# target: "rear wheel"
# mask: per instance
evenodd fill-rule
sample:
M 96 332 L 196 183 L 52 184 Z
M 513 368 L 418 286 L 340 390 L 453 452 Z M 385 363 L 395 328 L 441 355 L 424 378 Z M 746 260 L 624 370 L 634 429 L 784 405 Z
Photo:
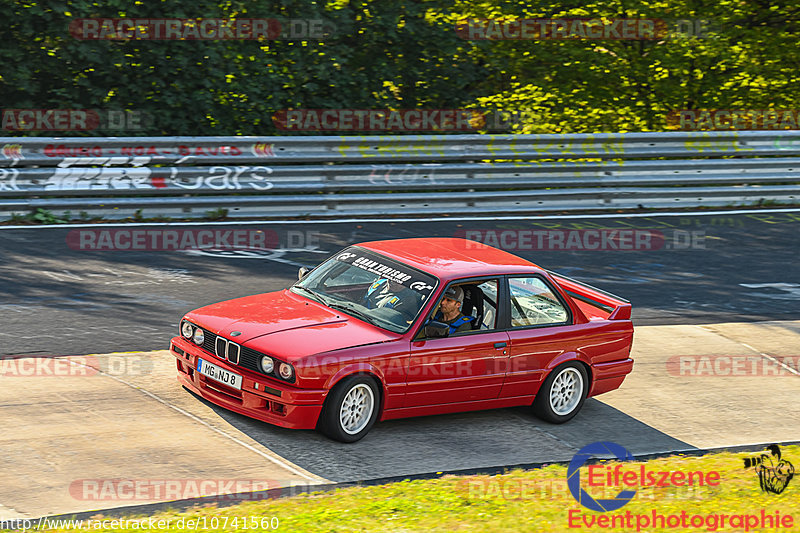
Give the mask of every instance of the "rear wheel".
M 537 394 L 533 403 L 534 413 L 541 418 L 552 423 L 563 423 L 574 417 L 580 410 L 587 396 L 589 383 L 587 371 L 581 363 L 573 361 L 559 366 L 550 373 Z
M 379 392 L 375 381 L 370 377 L 362 375 L 354 375 L 346 378 L 336 385 L 329 395 L 323 408 L 320 418 L 320 430 L 330 438 L 343 442 L 356 442 L 365 436 L 374 424 L 377 418 L 379 407 Z

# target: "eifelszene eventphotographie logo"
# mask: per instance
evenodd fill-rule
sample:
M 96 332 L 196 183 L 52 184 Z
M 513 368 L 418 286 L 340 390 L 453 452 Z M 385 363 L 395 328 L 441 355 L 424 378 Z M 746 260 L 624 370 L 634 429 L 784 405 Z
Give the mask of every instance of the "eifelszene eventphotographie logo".
M 794 517 L 779 510 L 745 509 L 735 513 L 697 512 L 693 506 L 669 505 L 666 509 L 639 507 L 614 513 L 636 497 L 641 487 L 643 495 L 663 486 L 661 498 L 676 501 L 674 491 L 687 491 L 708 498 L 720 485 L 721 474 L 715 470 L 656 470 L 661 461 L 630 463 L 635 459 L 625 447 L 612 442 L 596 442 L 581 448 L 575 455 L 567 468 L 567 485 L 572 496 L 581 506 L 594 512 L 582 512 L 578 509 L 569 509 L 567 513 L 567 528 L 572 529 L 595 528 L 637 531 L 653 529 L 674 528 L 715 531 L 729 527 L 742 530 L 789 528 L 794 527 Z M 753 468 L 758 474 L 762 489 L 767 492 L 780 493 L 786 488 L 794 473 L 793 465 L 781 457 L 779 448 L 773 444 L 766 449 L 771 453 L 745 458 L 744 468 Z M 607 464 L 600 462 L 606 460 L 613 461 Z
M 613 499 L 596 499 L 590 495 L 582 488 L 580 470 L 589 460 L 599 455 L 606 455 L 611 454 L 621 461 L 629 461 L 634 459 L 631 453 L 622 446 L 612 442 L 595 442 L 582 448 L 575 454 L 568 467 L 567 477 L 568 487 L 572 495 L 581 505 L 595 511 L 603 512 L 616 510 L 628 503 L 636 494 L 636 490 L 622 490 Z
M 655 470 L 645 462 L 627 467 L 622 463 L 631 461 L 635 458 L 626 448 L 613 442 L 601 441 L 584 446 L 575 454 L 568 467 L 567 474 L 567 483 L 571 494 L 582 506 L 594 511 L 607 512 L 620 509 L 635 497 L 639 487 L 685 487 L 718 486 L 720 482 L 720 474 L 716 471 L 679 471 Z M 595 458 L 616 458 L 619 462 L 613 465 L 597 464 L 586 464 Z M 595 495 L 591 494 L 583 487 L 588 487 Z M 609 497 L 597 498 L 598 493 Z M 581 470 L 584 469 L 587 475 L 582 477 Z

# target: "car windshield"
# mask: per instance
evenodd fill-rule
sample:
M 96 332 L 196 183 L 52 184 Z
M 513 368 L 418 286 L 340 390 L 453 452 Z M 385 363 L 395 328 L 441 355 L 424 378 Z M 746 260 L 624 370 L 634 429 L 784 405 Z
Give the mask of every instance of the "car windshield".
M 359 247 L 351 247 L 333 256 L 320 265 L 293 286 L 292 291 L 317 301 L 336 310 L 396 333 L 405 333 L 413 323 L 437 285 L 437 278 L 397 261 Z

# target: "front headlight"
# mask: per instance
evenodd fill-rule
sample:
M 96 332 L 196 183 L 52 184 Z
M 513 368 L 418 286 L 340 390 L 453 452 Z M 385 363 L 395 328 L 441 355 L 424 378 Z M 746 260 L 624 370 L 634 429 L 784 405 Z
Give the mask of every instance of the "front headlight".
M 288 380 L 292 378 L 293 374 L 293 370 L 292 366 L 286 363 L 281 363 L 279 367 L 279 374 L 282 379 Z
M 269 374 L 273 372 L 274 368 L 274 360 L 270 357 L 265 355 L 261 357 L 260 364 L 262 372 Z
M 192 324 L 190 322 L 184 321 L 182 325 L 181 331 L 184 338 L 189 339 L 191 339 L 194 333 L 194 328 Z
M 204 341 L 204 333 L 202 329 L 198 327 L 197 327 L 194 333 L 193 338 L 194 343 L 198 345 L 202 345 Z

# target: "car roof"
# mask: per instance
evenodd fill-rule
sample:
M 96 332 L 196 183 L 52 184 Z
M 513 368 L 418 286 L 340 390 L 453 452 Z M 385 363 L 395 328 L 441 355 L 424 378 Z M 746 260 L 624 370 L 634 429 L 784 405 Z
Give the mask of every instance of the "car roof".
M 359 243 L 358 246 L 374 251 L 434 275 L 445 280 L 454 279 L 466 276 L 475 276 L 520 273 L 542 273 L 542 268 L 520 257 L 478 242 L 456 238 L 412 238 Z

